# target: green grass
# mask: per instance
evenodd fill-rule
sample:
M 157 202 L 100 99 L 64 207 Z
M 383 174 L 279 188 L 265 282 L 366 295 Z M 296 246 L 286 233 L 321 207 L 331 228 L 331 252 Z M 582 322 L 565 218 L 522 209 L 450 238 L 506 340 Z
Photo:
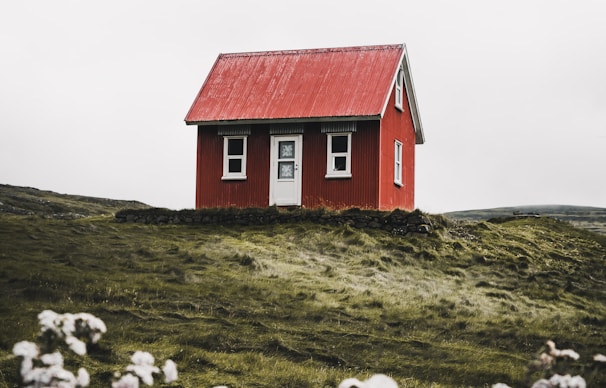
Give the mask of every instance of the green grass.
M 88 368 L 94 386 L 107 386 L 113 372 L 125 367 L 133 350 L 150 351 L 159 362 L 171 357 L 178 364 L 180 379 L 175 386 L 202 387 L 223 384 L 233 387 L 336 387 L 344 377 L 365 377 L 376 372 L 392 375 L 402 387 L 480 387 L 499 382 L 521 387 L 526 365 L 549 338 L 562 347 L 575 348 L 587 361 L 594 353 L 606 353 L 606 278 L 605 269 L 606 238 L 548 218 L 522 219 L 499 224 L 454 222 L 432 215 L 436 230 L 430 235 L 393 236 L 385 232 L 302 223 L 248 227 L 118 224 L 109 215 L 66 220 L 28 216 L 0 215 L 0 312 L 3 323 L 0 329 L 0 387 L 12 387 L 17 383 L 18 362 L 10 352 L 15 341 L 34 339 L 38 330 L 36 315 L 45 308 L 61 312 L 89 312 L 104 320 L 109 331 L 84 359 L 69 357 L 68 363 Z M 606 385 L 606 376 L 598 374 L 592 386 Z

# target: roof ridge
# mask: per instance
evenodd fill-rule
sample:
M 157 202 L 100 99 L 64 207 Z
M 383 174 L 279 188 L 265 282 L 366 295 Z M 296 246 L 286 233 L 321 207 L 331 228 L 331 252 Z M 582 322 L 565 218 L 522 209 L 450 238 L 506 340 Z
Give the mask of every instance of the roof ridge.
M 222 57 L 241 57 L 264 56 L 294 55 L 324 53 L 340 52 L 363 51 L 370 51 L 392 49 L 402 49 L 405 44 L 386 44 L 382 45 L 349 46 L 330 48 L 331 47 L 323 48 L 301 49 L 274 50 L 246 52 L 222 53 L 218 56 Z

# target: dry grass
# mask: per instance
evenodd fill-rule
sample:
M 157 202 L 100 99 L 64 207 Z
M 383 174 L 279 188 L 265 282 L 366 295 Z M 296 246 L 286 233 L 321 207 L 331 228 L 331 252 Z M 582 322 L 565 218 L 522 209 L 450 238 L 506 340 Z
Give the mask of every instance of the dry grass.
M 0 312 L 4 322 L 0 330 L 0 387 L 13 386 L 17 378 L 17 361 L 10 354 L 14 342 L 33 338 L 37 330 L 36 314 L 46 308 L 61 312 L 91 312 L 105 321 L 109 332 L 84 361 L 96 386 L 106 385 L 112 372 L 126 366 L 130 352 L 145 349 L 160 359 L 172 358 L 179 365 L 181 387 L 202 387 L 221 383 L 233 387 L 334 387 L 346 376 L 364 377 L 376 372 L 391 374 L 403 387 L 452 387 L 475 386 L 503 382 L 520 387 L 526 365 L 548 338 L 588 356 L 606 350 L 606 309 L 605 238 L 547 218 L 516 220 L 500 224 L 449 222 L 436 217 L 437 230 L 429 236 L 393 236 L 384 232 L 307 224 L 236 227 L 118 224 L 106 216 L 67 220 L 5 215 L 0 216 Z M 594 384 L 606 384 L 605 376 L 597 375 Z

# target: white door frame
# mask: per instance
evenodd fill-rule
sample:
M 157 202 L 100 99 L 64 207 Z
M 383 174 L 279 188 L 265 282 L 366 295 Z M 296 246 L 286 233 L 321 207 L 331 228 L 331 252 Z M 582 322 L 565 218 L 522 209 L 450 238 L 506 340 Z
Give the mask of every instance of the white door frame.
M 270 139 L 270 174 L 269 205 L 286 206 L 301 206 L 302 186 L 302 149 L 303 137 L 300 133 L 295 135 L 272 135 Z M 280 146 L 282 146 L 282 155 L 280 152 Z

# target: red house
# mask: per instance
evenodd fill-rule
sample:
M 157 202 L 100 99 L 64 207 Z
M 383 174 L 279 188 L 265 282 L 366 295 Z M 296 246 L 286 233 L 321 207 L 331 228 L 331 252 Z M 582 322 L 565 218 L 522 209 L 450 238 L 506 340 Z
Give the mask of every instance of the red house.
M 290 206 L 392 210 L 396 208 L 414 210 L 414 183 L 415 145 L 425 143 L 405 44 L 374 46 L 224 54 L 219 55 L 185 118 L 186 124 L 198 126 L 197 153 L 196 208 Z

